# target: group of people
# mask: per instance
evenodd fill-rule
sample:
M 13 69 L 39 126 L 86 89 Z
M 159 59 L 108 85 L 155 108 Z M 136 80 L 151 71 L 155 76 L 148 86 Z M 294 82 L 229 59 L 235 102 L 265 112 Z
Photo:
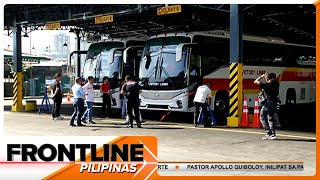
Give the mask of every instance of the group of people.
M 266 135 L 262 139 L 266 140 L 268 139 L 273 140 L 277 138 L 275 128 L 280 125 L 277 113 L 277 107 L 279 91 L 279 83 L 276 79 L 276 74 L 268 72 L 257 78 L 254 82 L 254 84 L 259 85 L 261 89 L 261 93 L 258 93 L 262 96 L 260 101 L 261 105 L 260 116 L 260 121 L 262 125 L 266 132 Z M 205 122 L 204 126 L 207 127 L 211 126 L 211 124 L 208 120 L 208 104 L 211 105 L 211 83 L 200 86 L 197 89 L 194 100 L 195 107 L 194 120 L 194 126 L 198 128 L 198 120 L 200 112 L 200 106 L 204 115 Z M 260 82 L 263 78 L 266 82 Z
M 258 85 L 262 88 L 263 100 L 261 101 L 260 120 L 262 125 L 266 132 L 266 135 L 261 139 L 276 139 L 275 127 L 279 124 L 276 113 L 279 91 L 279 84 L 276 78 L 276 74 L 268 72 L 254 80 L 254 84 Z M 80 77 L 76 79 L 76 83 L 71 87 L 74 95 L 74 103 L 73 101 L 74 111 L 70 120 L 70 126 L 75 126 L 74 121 L 77 116 L 77 126 L 86 126 L 82 123 L 87 123 L 96 124 L 92 119 L 92 109 L 94 97 L 94 92 L 93 88 L 94 78 L 90 75 L 86 84 L 82 86 L 82 80 Z M 133 129 L 133 119 L 135 119 L 138 128 L 141 128 L 141 124 L 139 108 L 139 93 L 141 93 L 141 86 L 135 81 L 133 81 L 131 76 L 127 75 L 121 88 L 122 102 L 122 118 L 128 117 L 127 125 Z M 196 128 L 198 125 L 198 120 L 200 113 L 200 106 L 204 114 L 205 126 L 210 128 L 211 124 L 208 120 L 208 111 L 207 107 L 211 102 L 211 83 L 206 84 L 198 87 L 193 101 L 195 105 L 194 122 Z M 60 110 L 63 94 L 60 81 L 61 81 L 61 74 L 55 74 L 55 81 L 52 85 L 53 93 L 53 98 L 54 103 L 52 113 L 52 118 L 55 120 L 60 120 L 64 118 L 60 114 Z M 103 82 L 100 86 L 100 91 L 102 94 L 103 103 L 101 109 L 101 117 L 105 117 L 106 106 L 108 115 L 111 113 L 111 108 L 110 85 L 107 77 L 103 77 Z M 84 111 L 84 100 L 86 100 L 87 107 L 86 111 Z M 265 83 L 260 81 L 265 78 Z
M 70 126 L 86 126 L 85 123 L 96 124 L 92 119 L 92 110 L 94 99 L 94 89 L 93 87 L 94 79 L 91 75 L 87 79 L 87 83 L 83 85 L 82 78 L 78 77 L 75 81 L 75 83 L 72 87 L 72 90 L 74 97 L 73 105 L 74 111 L 70 119 Z M 141 93 L 141 87 L 137 82 L 132 80 L 131 76 L 127 75 L 124 82 L 121 87 L 122 105 L 122 118 L 128 117 L 127 123 L 129 127 L 133 128 L 133 119 L 135 119 L 137 123 L 137 127 L 141 128 L 140 116 L 139 109 L 139 93 Z M 53 94 L 52 98 L 54 102 L 53 106 L 52 115 L 52 120 L 61 120 L 65 118 L 60 115 L 60 110 L 62 101 L 63 93 L 61 83 L 61 74 L 57 73 L 55 76 L 55 81 L 52 85 Z M 108 77 L 104 77 L 103 82 L 100 86 L 100 91 L 102 94 L 102 104 L 100 117 L 105 118 L 106 116 L 105 111 L 109 116 L 111 113 L 111 99 L 110 84 L 108 81 Z M 84 106 L 86 102 L 87 108 L 84 112 Z M 77 120 L 75 125 L 75 119 Z

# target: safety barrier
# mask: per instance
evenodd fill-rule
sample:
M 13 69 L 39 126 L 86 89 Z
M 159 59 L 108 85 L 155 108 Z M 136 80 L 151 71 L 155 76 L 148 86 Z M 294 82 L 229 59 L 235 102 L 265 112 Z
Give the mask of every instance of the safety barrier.
M 242 115 L 241 122 L 239 125 L 239 127 L 248 127 L 249 125 L 249 115 L 248 106 L 247 99 L 248 98 L 244 97 L 243 107 L 243 111 Z
M 255 99 L 254 114 L 253 120 L 251 125 L 250 122 L 250 120 L 248 108 L 248 102 L 246 97 L 244 97 L 243 108 L 243 112 L 240 124 L 239 123 L 239 127 L 243 127 L 243 128 L 247 127 L 254 128 L 261 128 L 262 126 L 260 121 L 260 117 L 259 104 L 257 96 Z

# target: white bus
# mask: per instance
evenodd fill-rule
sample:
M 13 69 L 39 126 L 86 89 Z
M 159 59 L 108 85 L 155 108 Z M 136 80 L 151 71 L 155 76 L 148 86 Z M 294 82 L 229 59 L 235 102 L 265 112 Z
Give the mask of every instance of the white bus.
M 140 64 L 139 77 L 143 90 L 140 96 L 140 109 L 151 110 L 159 110 L 183 112 L 194 112 L 193 100 L 195 94 L 189 95 L 195 92 L 197 87 L 203 83 L 212 82 L 212 101 L 211 108 L 218 113 L 228 115 L 229 108 L 229 33 L 225 31 L 212 31 L 208 32 L 178 33 L 172 33 L 157 35 L 149 38 L 144 48 Z M 257 97 L 260 88 L 254 84 L 254 79 L 267 71 L 273 72 L 277 74 L 280 85 L 280 92 L 279 96 L 282 104 L 308 103 L 315 102 L 315 46 L 304 45 L 285 43 L 282 39 L 270 37 L 264 37 L 245 35 L 243 37 L 243 93 L 248 99 L 248 107 L 254 107 L 254 97 Z
M 112 39 L 108 39 L 91 44 L 88 50 L 81 74 L 82 79 L 87 79 L 89 75 L 94 77 L 94 104 L 102 104 L 102 95 L 100 91 L 100 85 L 103 81 L 103 77 L 107 76 L 109 80 L 112 96 L 111 107 L 121 109 L 120 90 L 121 83 L 126 75 L 137 76 L 138 72 L 139 62 L 141 58 L 142 49 L 144 44 L 146 40 L 145 38 L 139 38 L 131 37 L 133 38 Z M 123 60 L 123 52 L 132 51 L 136 52 L 129 55 L 131 56 L 126 56 L 125 63 Z

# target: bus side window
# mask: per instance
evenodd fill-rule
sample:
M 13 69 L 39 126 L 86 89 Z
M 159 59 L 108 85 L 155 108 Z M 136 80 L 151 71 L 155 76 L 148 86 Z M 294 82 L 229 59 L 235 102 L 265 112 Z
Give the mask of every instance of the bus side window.
M 305 100 L 305 88 L 301 88 L 300 95 L 300 100 Z

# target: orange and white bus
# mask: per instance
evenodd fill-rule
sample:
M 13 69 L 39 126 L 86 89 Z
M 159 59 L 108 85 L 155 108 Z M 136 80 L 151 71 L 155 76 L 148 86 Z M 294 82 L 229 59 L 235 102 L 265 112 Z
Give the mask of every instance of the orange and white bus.
M 229 33 L 225 31 L 211 31 L 209 32 L 175 33 L 162 34 L 150 37 L 145 45 L 140 63 L 139 77 L 143 90 L 140 96 L 140 109 L 151 110 L 161 110 L 183 112 L 190 112 L 194 111 L 193 101 L 194 95 L 189 95 L 196 90 L 197 87 L 203 83 L 212 82 L 212 102 L 211 107 L 215 112 L 227 115 L 229 107 Z M 280 82 L 280 92 L 279 96 L 282 105 L 305 103 L 315 102 L 315 46 L 287 43 L 280 38 L 243 35 L 243 93 L 248 99 L 248 107 L 254 107 L 254 99 L 257 95 L 259 91 L 259 86 L 254 85 L 254 79 L 263 74 L 267 71 L 276 73 L 278 81 Z

